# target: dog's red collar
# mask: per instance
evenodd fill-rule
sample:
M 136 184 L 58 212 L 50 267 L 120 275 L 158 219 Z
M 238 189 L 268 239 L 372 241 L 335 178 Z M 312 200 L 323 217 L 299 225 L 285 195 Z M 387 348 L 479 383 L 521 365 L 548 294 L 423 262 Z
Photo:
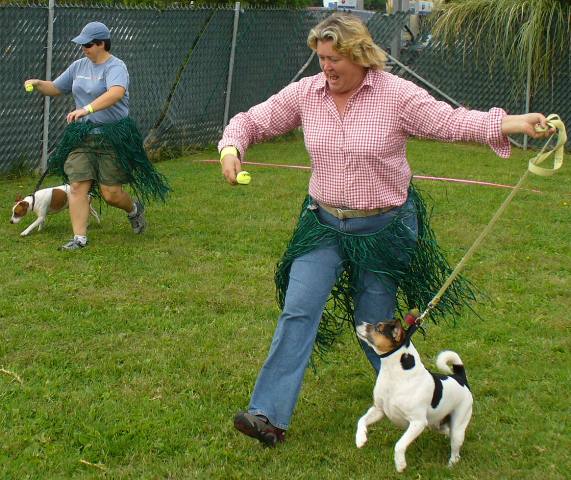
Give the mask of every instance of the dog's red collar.
M 388 357 L 392 355 L 399 350 L 404 347 L 408 347 L 410 345 L 412 336 L 419 328 L 424 335 L 424 331 L 419 324 L 412 324 L 406 331 L 405 337 L 403 342 L 399 346 L 392 350 L 386 353 L 380 355 L 380 358 L 384 358 Z

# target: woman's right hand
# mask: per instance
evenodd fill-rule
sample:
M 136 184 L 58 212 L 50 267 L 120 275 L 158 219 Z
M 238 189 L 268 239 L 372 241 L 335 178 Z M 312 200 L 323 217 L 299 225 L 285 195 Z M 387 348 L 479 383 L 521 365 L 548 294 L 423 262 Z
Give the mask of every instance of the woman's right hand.
M 27 79 L 24 83 L 24 89 L 28 85 L 33 85 L 33 91 L 37 91 L 42 94 L 53 97 L 61 95 L 60 90 L 56 87 L 52 81 L 49 81 L 37 79 Z
M 232 185 L 237 185 L 236 177 L 241 170 L 241 163 L 238 157 L 234 155 L 230 154 L 226 154 L 221 161 L 221 169 L 224 176 L 227 182 Z
M 29 79 L 24 82 L 24 87 L 26 90 L 27 92 L 27 87 L 28 85 L 32 85 L 33 88 L 36 89 L 40 81 L 39 79 Z

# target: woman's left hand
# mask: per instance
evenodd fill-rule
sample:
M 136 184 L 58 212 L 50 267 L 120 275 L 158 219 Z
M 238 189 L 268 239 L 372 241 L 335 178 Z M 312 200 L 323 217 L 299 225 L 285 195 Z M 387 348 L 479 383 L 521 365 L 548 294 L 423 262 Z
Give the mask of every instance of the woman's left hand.
M 230 154 L 226 154 L 221 161 L 222 172 L 228 183 L 232 185 L 237 185 L 237 175 L 241 170 L 241 164 L 239 159 L 237 156 Z
M 67 119 L 67 123 L 72 123 L 85 116 L 89 113 L 86 109 L 82 108 L 73 111 L 67 114 L 66 121 Z
M 501 128 L 503 135 L 520 134 L 525 134 L 536 139 L 545 138 L 555 133 L 555 129 L 551 128 L 548 128 L 546 117 L 539 113 L 528 113 L 530 114 L 516 115 L 507 115 L 502 118 Z

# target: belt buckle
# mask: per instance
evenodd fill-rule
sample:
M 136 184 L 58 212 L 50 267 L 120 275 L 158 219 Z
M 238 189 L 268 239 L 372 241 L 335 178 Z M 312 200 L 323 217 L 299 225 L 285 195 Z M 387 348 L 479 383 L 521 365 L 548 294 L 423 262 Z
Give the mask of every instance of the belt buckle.
M 340 208 L 335 207 L 335 209 L 337 213 L 337 218 L 341 220 L 343 220 L 347 218 L 345 215 L 345 210 Z

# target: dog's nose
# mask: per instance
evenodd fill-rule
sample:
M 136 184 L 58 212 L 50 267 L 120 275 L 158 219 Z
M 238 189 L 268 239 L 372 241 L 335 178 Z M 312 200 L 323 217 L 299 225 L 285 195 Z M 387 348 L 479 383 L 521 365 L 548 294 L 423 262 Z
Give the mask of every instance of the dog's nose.
M 356 328 L 356 333 L 360 336 L 365 337 L 367 333 L 367 324 L 359 324 Z
M 10 219 L 10 223 L 13 224 L 14 222 L 14 220 L 12 219 Z

